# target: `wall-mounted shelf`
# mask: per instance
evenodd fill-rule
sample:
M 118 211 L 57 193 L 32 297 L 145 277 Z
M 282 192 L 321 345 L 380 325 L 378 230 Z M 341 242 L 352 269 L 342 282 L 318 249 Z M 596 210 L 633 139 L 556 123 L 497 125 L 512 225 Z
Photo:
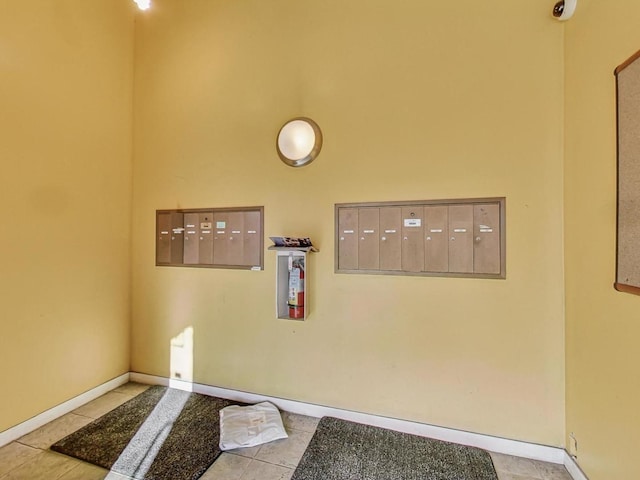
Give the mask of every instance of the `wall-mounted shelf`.
M 275 246 L 271 246 L 267 248 L 269 249 L 267 250 L 277 251 L 295 251 L 308 252 L 319 252 L 319 250 L 315 247 L 285 247 Z

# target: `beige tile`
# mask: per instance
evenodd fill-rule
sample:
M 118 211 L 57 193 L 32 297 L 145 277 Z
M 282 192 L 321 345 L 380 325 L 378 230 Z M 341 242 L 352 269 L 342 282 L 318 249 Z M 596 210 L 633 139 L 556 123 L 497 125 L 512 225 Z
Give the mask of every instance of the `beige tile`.
M 22 465 L 27 462 L 39 453 L 39 450 L 19 443 L 14 442 L 0 448 L 0 477 L 6 474 L 10 471 Z
M 98 466 L 83 462 L 79 462 L 77 466 L 58 479 L 61 480 L 104 480 L 109 471 Z
M 129 382 L 111 391 L 113 392 L 119 393 L 131 396 L 136 396 L 148 389 L 150 385 L 133 382 Z
M 18 442 L 33 447 L 43 449 L 48 449 L 52 444 L 91 422 L 90 418 L 69 413 L 58 418 L 19 439 Z
M 260 446 L 241 448 L 229 450 L 227 451 L 228 453 L 237 455 L 249 458 L 254 458 L 257 454 L 259 451 L 262 445 L 258 445 Z
M 542 479 L 545 480 L 572 480 L 572 478 L 564 466 L 560 464 L 556 464 L 539 461 L 533 461 L 533 462 L 539 472 Z
M 258 460 L 290 468 L 295 468 L 298 464 L 312 437 L 313 433 L 296 430 L 292 430 L 288 432 L 289 438 L 274 441 L 263 445 L 255 457 Z
M 532 460 L 498 453 L 490 452 L 496 470 L 504 472 L 532 478 L 537 480 L 541 480 L 540 474 Z
M 242 480 L 290 480 L 293 474 L 293 470 L 282 466 L 274 465 L 256 460 L 252 460 L 243 474 L 240 478 Z
M 239 480 L 246 469 L 252 460 L 250 458 L 228 453 L 223 453 L 205 473 L 200 480 Z
M 122 404 L 131 399 L 131 395 L 115 392 L 112 391 L 76 409 L 72 413 L 95 419 L 100 417 Z
M 2 480 L 50 480 L 57 479 L 74 468 L 81 462 L 66 456 L 47 451 L 41 451 L 28 462 L 8 473 Z
M 288 412 L 282 412 L 281 414 L 284 426 L 287 431 L 294 429 L 312 433 L 316 431 L 320 418 L 302 415 L 297 414 Z

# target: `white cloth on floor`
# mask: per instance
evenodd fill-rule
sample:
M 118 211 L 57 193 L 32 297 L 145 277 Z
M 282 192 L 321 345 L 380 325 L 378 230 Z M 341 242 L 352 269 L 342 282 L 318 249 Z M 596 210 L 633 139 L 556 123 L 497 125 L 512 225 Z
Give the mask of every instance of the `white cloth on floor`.
M 258 404 L 244 407 L 238 406 L 229 406 L 220 410 L 220 438 L 219 446 L 222 451 L 238 448 L 250 447 L 270 442 L 278 439 L 287 438 L 288 436 L 284 428 L 280 414 L 276 406 L 268 402 L 263 402 Z

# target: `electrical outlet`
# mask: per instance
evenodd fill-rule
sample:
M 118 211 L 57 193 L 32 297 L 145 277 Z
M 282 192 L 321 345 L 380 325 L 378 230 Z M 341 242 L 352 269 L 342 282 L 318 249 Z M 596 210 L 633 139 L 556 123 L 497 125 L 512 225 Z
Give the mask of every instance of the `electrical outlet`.
M 570 438 L 568 448 L 569 452 L 568 452 L 573 458 L 577 458 L 578 452 L 578 445 L 577 440 L 574 433 L 572 431 L 569 435 Z

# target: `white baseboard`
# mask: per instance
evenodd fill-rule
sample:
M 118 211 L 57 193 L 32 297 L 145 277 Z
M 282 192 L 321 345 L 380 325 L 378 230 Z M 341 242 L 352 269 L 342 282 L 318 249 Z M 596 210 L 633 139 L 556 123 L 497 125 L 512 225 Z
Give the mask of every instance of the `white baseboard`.
M 88 391 L 69 400 L 7 430 L 0 432 L 0 447 L 5 445 L 68 413 L 110 391 L 128 382 L 130 374 L 125 373 Z
M 0 433 L 0 447 L 5 445 L 64 415 L 110 391 L 130 381 L 155 385 L 162 385 L 246 403 L 257 403 L 263 401 L 269 401 L 284 411 L 316 417 L 329 416 L 454 443 L 478 447 L 489 451 L 564 465 L 574 480 L 589 480 L 575 461 L 564 449 L 468 432 L 398 419 L 357 412 L 245 392 L 133 372 L 119 376 L 11 428 Z
M 570 474 L 574 480 L 589 480 L 585 473 L 581 470 L 574 458 L 566 452 L 565 453 L 564 466 Z
M 560 464 L 565 464 L 566 453 L 564 449 L 485 435 L 398 419 L 379 416 L 301 402 L 233 390 L 138 373 L 130 372 L 130 379 L 140 383 L 170 386 L 178 389 L 195 392 L 246 403 L 257 403 L 263 401 L 269 401 L 284 411 L 316 417 L 330 416 L 360 423 L 381 427 L 449 442 L 478 447 L 489 451 Z M 577 480 L 588 480 L 580 477 L 573 477 Z

